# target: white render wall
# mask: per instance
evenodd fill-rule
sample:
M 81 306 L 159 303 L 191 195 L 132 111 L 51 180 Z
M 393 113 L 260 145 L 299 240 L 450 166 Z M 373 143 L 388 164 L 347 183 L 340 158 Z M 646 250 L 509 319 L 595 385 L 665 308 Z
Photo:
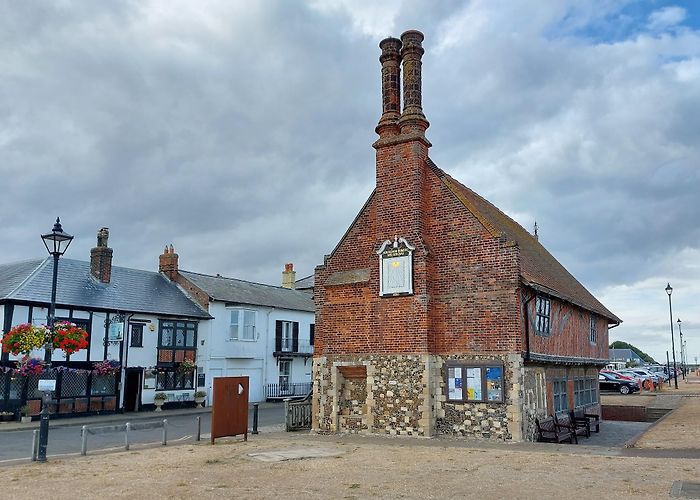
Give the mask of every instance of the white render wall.
M 215 319 L 208 321 L 208 327 L 205 332 L 200 328 L 197 362 L 200 373 L 205 373 L 206 388 L 197 388 L 208 392 L 207 405 L 212 401 L 212 379 L 221 376 L 249 376 L 249 402 L 263 401 L 265 397 L 265 384 L 278 383 L 279 377 L 278 365 L 273 355 L 275 348 L 276 320 L 299 322 L 299 344 L 309 344 L 310 325 L 315 321 L 315 313 L 267 307 L 246 305 L 226 307 L 224 302 L 212 301 L 209 306 L 209 312 Z M 230 340 L 230 316 L 233 309 L 244 309 L 256 311 L 256 340 Z M 305 366 L 302 358 L 293 358 L 291 382 L 311 382 L 311 360 L 308 359 Z

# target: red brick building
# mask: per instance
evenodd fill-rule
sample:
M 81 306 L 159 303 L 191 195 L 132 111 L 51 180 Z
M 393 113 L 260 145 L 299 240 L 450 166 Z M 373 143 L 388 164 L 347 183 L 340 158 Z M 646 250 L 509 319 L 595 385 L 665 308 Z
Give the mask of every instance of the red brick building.
M 315 336 L 313 426 L 318 432 L 354 432 L 430 436 L 440 433 L 508 440 L 532 439 L 534 417 L 580 406 L 599 412 L 597 371 L 608 358 L 608 327 L 621 321 L 594 297 L 526 230 L 482 197 L 449 176 L 430 160 L 425 132 L 429 125 L 421 106 L 422 33 L 408 30 L 400 39 L 388 38 L 381 42 L 383 114 L 376 129 L 376 187 L 339 244 L 316 270 L 314 290 L 317 312 Z

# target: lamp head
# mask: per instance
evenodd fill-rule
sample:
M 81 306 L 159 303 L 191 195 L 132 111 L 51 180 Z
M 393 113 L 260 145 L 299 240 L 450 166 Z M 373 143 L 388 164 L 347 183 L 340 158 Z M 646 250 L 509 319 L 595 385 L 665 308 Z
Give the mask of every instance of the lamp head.
M 64 232 L 60 223 L 60 218 L 57 218 L 55 223 L 51 232 L 41 235 L 42 240 L 47 250 L 50 255 L 57 255 L 59 256 L 64 254 L 74 237 L 68 233 Z
M 671 296 L 673 289 L 670 284 L 669 282 L 666 287 L 665 290 L 669 297 Z

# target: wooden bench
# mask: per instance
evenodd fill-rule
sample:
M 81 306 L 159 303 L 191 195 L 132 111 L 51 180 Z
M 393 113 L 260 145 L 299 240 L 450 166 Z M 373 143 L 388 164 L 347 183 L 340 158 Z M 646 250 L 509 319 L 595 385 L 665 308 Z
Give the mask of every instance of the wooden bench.
M 562 413 L 558 414 L 555 414 L 554 418 L 557 425 L 567 428 L 572 435 L 574 440 L 575 444 L 578 444 L 578 440 L 577 435 L 585 435 L 585 430 L 582 429 L 578 429 L 574 423 L 570 418 L 568 413 Z
M 577 416 L 575 412 L 570 410 L 568 414 L 568 420 L 575 430 L 576 434 L 585 436 L 590 437 L 591 433 L 590 424 L 589 420 L 584 416 Z
M 591 414 L 585 413 L 585 408 L 577 408 L 570 412 L 570 416 L 571 420 L 577 423 L 586 420 L 589 429 L 588 436 L 590 435 L 591 430 L 593 430 L 593 426 L 595 426 L 594 432 L 599 433 L 600 418 L 598 414 Z
M 576 439 L 575 433 L 571 433 L 570 428 L 560 425 L 555 421 L 554 417 L 550 416 L 541 420 L 537 418 L 535 421 L 538 432 L 538 441 L 545 442 L 551 442 L 558 443 L 566 441 L 570 443 L 574 443 Z

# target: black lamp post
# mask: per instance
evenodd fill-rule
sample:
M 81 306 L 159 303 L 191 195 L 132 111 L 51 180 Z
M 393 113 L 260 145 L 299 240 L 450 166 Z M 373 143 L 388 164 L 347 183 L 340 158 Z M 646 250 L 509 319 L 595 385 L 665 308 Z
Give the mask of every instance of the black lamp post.
M 59 257 L 64 254 L 74 237 L 63 231 L 59 218 L 57 218 L 52 231 L 46 234 L 40 235 L 49 254 L 53 256 L 53 275 L 52 284 L 51 301 L 48 312 L 47 325 L 49 329 L 53 328 L 55 320 L 55 315 L 56 295 Z M 44 391 L 42 401 L 37 460 L 41 462 L 45 462 L 48 439 L 49 427 L 49 415 L 50 391 Z M 52 352 L 53 348 L 52 338 L 45 344 L 45 361 L 49 370 L 51 368 Z
M 672 342 L 672 353 L 673 359 L 674 377 L 674 381 L 675 389 L 678 389 L 676 366 L 675 348 L 674 339 L 673 325 L 672 314 L 671 295 L 673 290 L 669 282 L 665 290 L 668 295 L 669 301 L 670 323 Z
M 679 317 L 677 320 L 679 331 L 680 340 L 681 354 L 681 371 L 683 379 L 684 381 L 685 379 L 685 372 L 684 351 L 684 345 L 683 336 L 681 328 L 681 321 Z

